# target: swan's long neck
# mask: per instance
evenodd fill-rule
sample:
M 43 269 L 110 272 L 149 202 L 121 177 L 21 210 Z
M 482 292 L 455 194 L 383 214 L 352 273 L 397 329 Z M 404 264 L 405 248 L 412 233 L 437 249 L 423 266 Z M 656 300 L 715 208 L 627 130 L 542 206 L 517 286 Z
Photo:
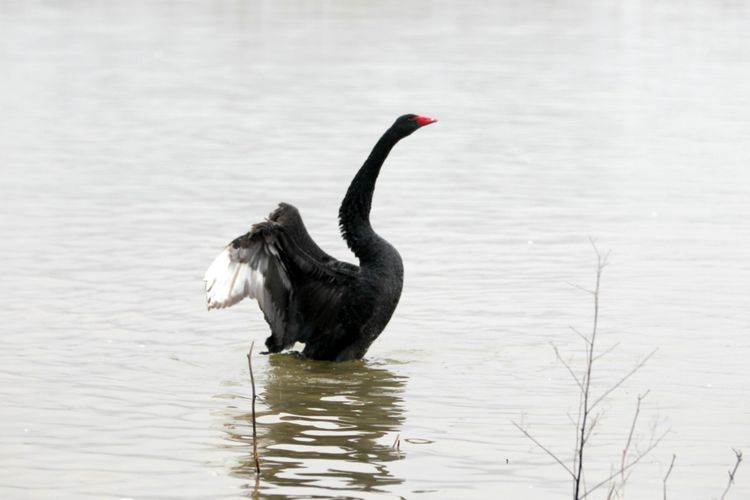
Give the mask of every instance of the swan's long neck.
M 339 211 L 339 222 L 342 234 L 349 247 L 363 264 L 377 257 L 377 253 L 383 241 L 373 230 L 369 219 L 374 188 L 382 165 L 393 147 L 402 138 L 390 129 L 378 140 L 370 154 L 350 184 Z

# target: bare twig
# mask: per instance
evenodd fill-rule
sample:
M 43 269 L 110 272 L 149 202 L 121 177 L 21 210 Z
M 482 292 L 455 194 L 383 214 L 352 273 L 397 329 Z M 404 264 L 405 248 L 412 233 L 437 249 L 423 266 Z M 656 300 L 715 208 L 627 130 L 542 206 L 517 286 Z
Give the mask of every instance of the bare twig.
M 578 411 L 575 435 L 575 445 L 573 459 L 573 470 L 578 470 L 579 447 L 581 446 L 581 435 L 578 431 L 581 427 L 581 423 L 584 411 L 584 400 L 585 390 L 582 384 L 579 391 Z M 578 486 L 579 480 L 578 478 L 574 478 L 573 485 L 574 496 L 575 495 L 575 491 Z M 588 345 L 591 342 L 586 338 Z
M 598 260 L 598 267 L 602 269 L 608 265 L 608 259 L 611 254 L 611 251 L 608 251 L 603 257 L 597 246 L 595 240 L 591 237 L 589 237 L 589 241 L 593 248 L 597 256 Z
M 586 439 L 587 422 L 590 410 L 589 401 L 591 378 L 594 356 L 594 350 L 599 318 L 599 295 L 602 271 L 606 264 L 607 256 L 602 257 L 592 238 L 590 240 L 597 256 L 597 264 L 595 288 L 593 292 L 594 302 L 594 315 L 591 335 L 588 339 L 588 344 L 586 368 L 582 386 L 582 398 L 583 398 L 580 435 L 577 439 L 578 446 L 577 469 L 575 477 L 574 499 L 579 500 L 579 496 L 583 471 L 583 462 Z
M 566 412 L 566 415 L 571 424 L 577 429 L 578 428 L 578 424 L 577 421 L 575 421 L 570 413 L 571 412 Z
M 736 461 L 733 469 L 728 472 L 729 476 L 728 483 L 720 499 L 720 500 L 724 500 L 727 494 L 735 480 L 735 476 L 739 466 L 743 458 L 741 450 L 737 450 L 733 448 L 733 453 L 734 451 L 736 457 Z
M 577 372 L 563 357 L 555 343 L 551 344 L 557 358 L 564 366 L 579 388 L 578 414 L 576 419 L 568 412 L 567 417 L 575 426 L 575 446 L 573 450 L 572 466 L 567 465 L 558 456 L 543 445 L 519 424 L 512 422 L 525 436 L 563 467 L 572 478 L 573 494 L 574 500 L 581 500 L 603 485 L 608 484 L 607 499 L 622 498 L 625 484 L 632 473 L 631 469 L 658 445 L 667 433 L 657 437 L 653 429 L 646 450 L 640 451 L 634 443 L 635 430 L 638 422 L 642 401 L 649 392 L 639 395 L 633 419 L 619 465 L 614 465 L 609 476 L 590 487 L 587 483 L 584 462 L 589 443 L 602 419 L 603 411 L 594 411 L 601 402 L 634 374 L 655 354 L 655 350 L 644 357 L 626 374 L 595 399 L 592 394 L 592 376 L 594 363 L 617 348 L 618 343 L 600 352 L 596 352 L 596 342 L 599 326 L 601 281 L 604 268 L 608 265 L 609 251 L 605 254 L 599 251 L 594 240 L 589 239 L 597 257 L 595 287 L 591 290 L 575 285 L 571 285 L 590 294 L 593 298 L 594 313 L 590 332 L 587 336 L 573 326 L 568 327 L 585 342 L 585 364 L 581 373 Z
M 607 500 L 611 500 L 617 488 L 617 484 L 614 480 L 610 485 L 606 499 Z M 610 466 L 610 473 L 612 474 L 614 470 L 614 466 Z
M 569 326 L 569 328 L 581 338 L 588 346 L 591 342 L 590 339 L 580 332 L 579 330 L 572 326 Z
M 252 416 L 253 438 L 253 454 L 256 473 L 256 477 L 258 477 L 260 473 L 260 467 L 257 446 L 256 414 L 255 404 L 256 400 L 256 392 L 252 367 L 252 353 L 254 345 L 253 341 L 247 355 L 249 371 L 250 373 L 252 389 Z
M 599 422 L 603 414 L 602 412 L 599 412 L 590 419 L 590 424 L 588 428 L 588 430 L 586 434 L 585 442 L 588 442 L 593 434 L 593 432 L 596 426 Z
M 671 462 L 666 474 L 665 475 L 663 479 L 663 500 L 667 500 L 667 481 L 673 469 L 674 464 L 676 459 L 676 455 L 674 454 L 673 453 Z
M 620 492 L 624 490 L 625 485 L 629 476 L 625 476 L 625 464 L 630 448 L 640 412 L 641 404 L 650 391 L 648 390 L 642 395 L 638 395 L 636 407 L 627 439 L 621 455 L 620 472 L 620 481 L 618 485 L 615 481 L 613 488 L 618 492 L 618 496 L 620 496 Z
M 397 434 L 397 436 L 394 441 L 394 442 L 391 447 L 391 449 L 397 451 L 397 452 L 400 451 L 400 434 Z
M 571 282 L 566 282 L 568 285 L 579 290 L 587 293 L 592 295 L 596 292 Z
M 512 421 L 511 423 L 525 435 L 529 439 L 541 449 L 544 451 L 559 464 L 575 479 L 575 475 L 573 472 L 561 459 L 532 436 L 516 422 Z
M 562 358 L 556 345 L 552 342 L 552 346 L 554 350 L 555 354 L 557 358 L 565 367 L 573 378 L 576 383 L 580 389 L 583 389 L 583 386 L 581 382 L 578 377 L 566 361 Z
M 638 395 L 636 407 L 629 434 L 627 439 L 626 444 L 622 452 L 621 463 L 621 471 L 624 466 L 634 433 L 640 411 L 642 401 L 646 398 L 650 391 L 651 390 L 647 390 L 643 395 Z
M 596 484 L 591 488 L 586 490 L 579 498 L 579 500 L 585 498 L 599 488 L 621 473 L 622 470 L 626 471 L 630 469 L 638 463 L 654 449 L 655 449 L 662 440 L 667 434 L 669 432 L 665 432 L 656 439 L 642 452 L 637 455 L 632 461 L 628 463 L 621 469 Z
M 609 348 L 593 357 L 593 361 L 595 361 L 605 356 L 613 351 L 618 347 L 620 343 L 618 342 L 613 345 Z
M 645 365 L 645 363 L 659 350 L 656 348 L 642 359 L 633 369 L 624 376 L 616 383 L 611 387 L 605 391 L 602 395 L 597 398 L 591 406 L 591 410 L 592 409 L 603 400 L 610 394 L 618 388 L 627 380 L 641 368 Z

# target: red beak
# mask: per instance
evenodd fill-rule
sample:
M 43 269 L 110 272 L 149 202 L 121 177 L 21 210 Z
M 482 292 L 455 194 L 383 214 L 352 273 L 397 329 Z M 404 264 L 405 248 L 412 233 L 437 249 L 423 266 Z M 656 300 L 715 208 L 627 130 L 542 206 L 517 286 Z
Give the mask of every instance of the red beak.
M 415 121 L 421 126 L 419 127 L 423 126 L 428 125 L 432 123 L 437 122 L 436 118 L 427 117 L 423 116 L 416 116 Z

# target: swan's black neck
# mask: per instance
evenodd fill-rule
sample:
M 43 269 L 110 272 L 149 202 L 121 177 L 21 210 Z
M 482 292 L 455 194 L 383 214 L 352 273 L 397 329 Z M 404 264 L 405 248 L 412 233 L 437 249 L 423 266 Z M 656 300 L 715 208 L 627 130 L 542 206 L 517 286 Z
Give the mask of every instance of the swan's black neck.
M 379 251 L 386 242 L 373 231 L 369 219 L 374 188 L 382 165 L 393 147 L 403 136 L 397 133 L 391 128 L 385 132 L 375 145 L 372 151 L 352 181 L 348 189 L 339 211 L 339 222 L 342 234 L 349 247 L 363 264 L 377 259 Z

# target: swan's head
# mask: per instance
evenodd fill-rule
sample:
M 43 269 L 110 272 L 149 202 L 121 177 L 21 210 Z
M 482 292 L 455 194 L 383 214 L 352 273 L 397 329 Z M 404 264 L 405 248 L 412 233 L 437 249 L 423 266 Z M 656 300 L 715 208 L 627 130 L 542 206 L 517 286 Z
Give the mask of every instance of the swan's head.
M 405 137 L 422 127 L 428 125 L 437 121 L 437 119 L 429 117 L 412 114 L 405 114 L 407 115 L 400 116 L 394 123 L 391 129 L 399 134 L 400 136 Z

